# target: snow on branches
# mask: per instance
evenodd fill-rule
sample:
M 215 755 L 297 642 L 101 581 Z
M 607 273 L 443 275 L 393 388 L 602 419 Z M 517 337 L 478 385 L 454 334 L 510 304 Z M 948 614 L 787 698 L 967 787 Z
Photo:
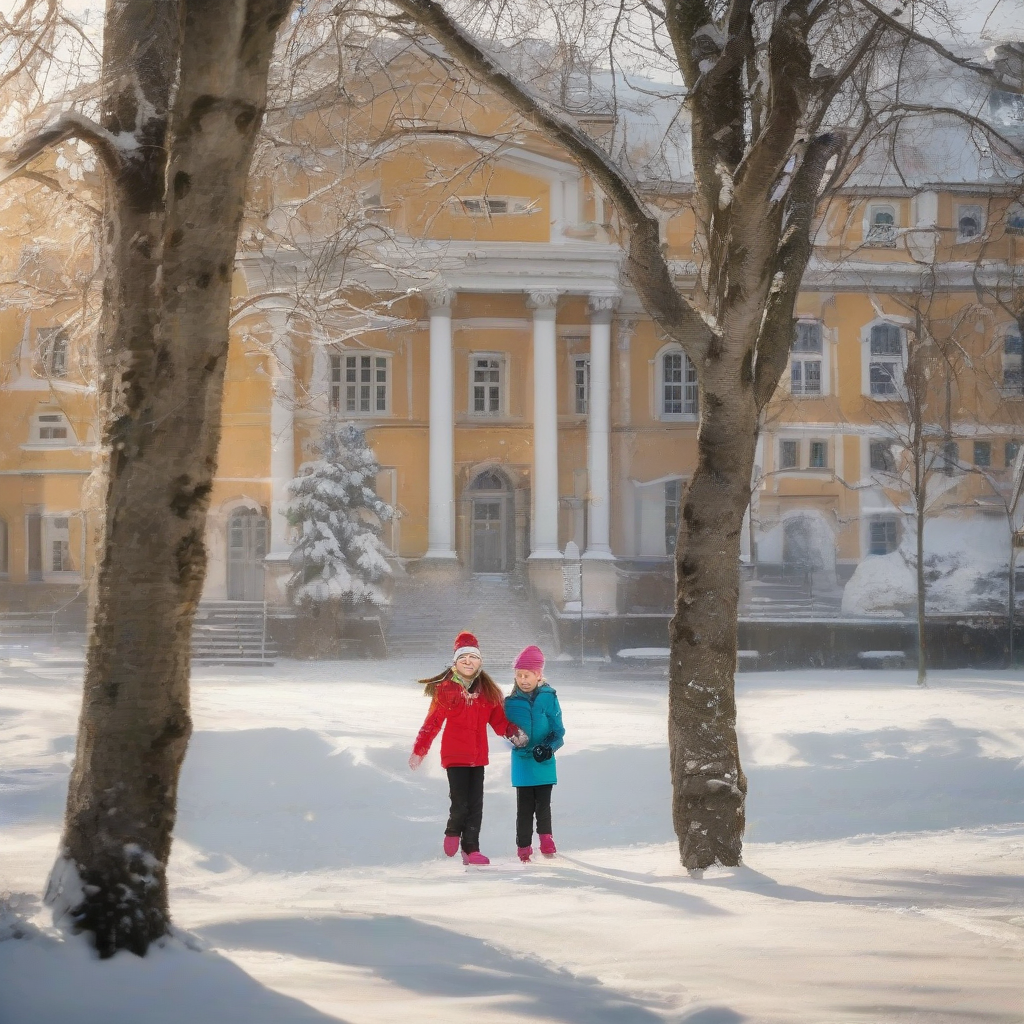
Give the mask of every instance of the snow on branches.
M 320 606 L 330 603 L 350 605 L 365 601 L 381 607 L 389 602 L 382 581 L 392 572 L 380 537 L 382 524 L 393 520 L 396 510 L 377 495 L 373 487 L 380 467 L 365 438 L 364 430 L 352 423 L 327 422 L 314 449 L 320 458 L 304 464 L 289 486 L 291 500 L 285 513 L 290 524 L 298 530 L 298 539 L 291 556 L 294 573 L 290 581 L 293 603 L 302 606 Z

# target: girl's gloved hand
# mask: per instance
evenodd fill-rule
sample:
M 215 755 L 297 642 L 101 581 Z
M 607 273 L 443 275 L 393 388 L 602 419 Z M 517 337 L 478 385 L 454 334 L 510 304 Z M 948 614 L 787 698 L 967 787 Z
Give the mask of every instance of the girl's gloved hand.
M 508 737 L 510 741 L 517 749 L 525 746 L 528 741 L 528 735 L 521 729 L 517 727 L 514 733 Z
M 538 762 L 543 762 L 549 760 L 553 755 L 552 748 L 546 744 L 539 744 L 534 747 L 532 752 L 534 759 Z
M 410 769 L 416 771 L 424 760 L 424 756 L 413 753 L 409 756 L 408 762 Z

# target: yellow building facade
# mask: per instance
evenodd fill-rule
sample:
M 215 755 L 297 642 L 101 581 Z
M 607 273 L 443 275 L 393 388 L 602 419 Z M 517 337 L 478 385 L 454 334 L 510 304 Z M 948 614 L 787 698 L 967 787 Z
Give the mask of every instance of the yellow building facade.
M 604 615 L 664 613 L 669 606 L 672 551 L 685 484 L 695 462 L 700 400 L 696 371 L 680 348 L 660 335 L 625 278 L 619 226 L 610 204 L 572 161 L 525 127 L 500 143 L 479 142 L 510 122 L 497 98 L 460 91 L 439 77 L 378 109 L 376 99 L 350 107 L 304 108 L 286 123 L 296 158 L 286 173 L 259 171 L 253 185 L 253 213 L 240 245 L 219 465 L 209 516 L 206 600 L 262 600 L 285 607 L 291 542 L 285 515 L 288 483 L 310 456 L 320 424 L 331 417 L 360 423 L 382 467 L 377 491 L 400 511 L 384 537 L 396 559 L 486 574 L 525 574 L 539 599 L 566 606 L 565 557 L 583 556 L 587 608 Z M 1024 372 L 1019 328 L 999 302 L 979 299 L 988 283 L 994 295 L 1022 264 L 1024 213 L 1006 182 L 932 180 L 923 172 L 915 185 L 851 182 L 822 214 L 798 314 L 790 369 L 764 421 L 742 558 L 765 573 L 812 569 L 841 585 L 865 558 L 896 550 L 910 524 L 900 481 L 908 354 L 916 339 L 959 351 L 954 384 L 934 376 L 927 419 L 949 462 L 936 490 L 934 514 L 996 523 L 1024 426 Z M 0 582 L 8 606 L 46 606 L 74 595 L 89 575 L 90 476 L 97 453 L 95 382 L 61 335 L 68 307 L 0 309 Z M 685 171 L 648 189 L 680 284 L 691 288 L 697 270 Z M 342 131 L 378 139 L 349 170 L 333 143 Z M 432 135 L 455 122 L 474 139 Z

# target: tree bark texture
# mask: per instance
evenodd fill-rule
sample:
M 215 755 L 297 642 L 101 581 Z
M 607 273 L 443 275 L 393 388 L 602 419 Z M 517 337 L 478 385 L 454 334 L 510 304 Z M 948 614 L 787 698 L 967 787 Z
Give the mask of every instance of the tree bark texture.
M 191 629 L 205 574 L 204 530 L 219 441 L 233 264 L 252 150 L 265 108 L 266 80 L 276 32 L 291 0 L 110 0 L 104 41 L 105 129 L 115 136 L 134 131 L 139 144 L 124 150 L 121 171 L 110 180 L 106 222 L 107 266 L 101 334 L 104 447 L 108 458 L 105 526 L 100 549 L 75 764 L 70 781 L 61 854 L 51 876 L 48 898 L 80 928 L 91 932 L 102 957 L 124 948 L 141 955 L 169 926 L 166 872 L 176 814 L 177 781 L 190 734 L 189 689 Z
M 758 410 L 749 387 L 738 386 L 739 375 L 726 364 L 707 374 L 702 393 L 704 404 L 698 438 L 698 461 L 686 494 L 677 545 L 675 614 L 670 624 L 669 743 L 673 792 L 672 813 L 683 867 L 699 870 L 713 864 L 738 865 L 745 823 L 744 801 L 747 787 L 738 752 L 734 679 L 736 661 L 740 539 L 750 495 L 750 481 L 758 429 Z

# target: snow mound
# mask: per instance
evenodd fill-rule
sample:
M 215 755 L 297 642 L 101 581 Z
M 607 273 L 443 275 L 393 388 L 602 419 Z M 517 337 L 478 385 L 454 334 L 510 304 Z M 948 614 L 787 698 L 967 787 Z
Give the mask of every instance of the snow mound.
M 882 618 L 902 618 L 904 614 L 903 608 L 914 603 L 916 599 L 916 584 L 914 572 L 900 550 L 887 555 L 868 556 L 858 566 L 844 589 L 842 603 L 842 613 L 846 615 Z

